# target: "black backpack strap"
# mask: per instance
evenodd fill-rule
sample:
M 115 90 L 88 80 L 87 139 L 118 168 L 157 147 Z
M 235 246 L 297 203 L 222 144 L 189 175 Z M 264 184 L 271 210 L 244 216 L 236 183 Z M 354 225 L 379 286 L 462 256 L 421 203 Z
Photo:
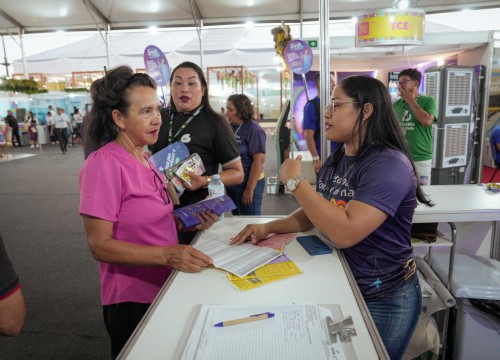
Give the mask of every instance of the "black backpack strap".
M 318 101 L 314 98 L 310 100 L 307 102 L 311 102 L 315 106 L 316 114 L 316 124 L 317 128 L 319 128 L 320 122 L 320 105 Z M 315 131 L 314 136 L 315 141 L 317 141 L 318 138 L 319 140 L 320 135 L 320 131 Z

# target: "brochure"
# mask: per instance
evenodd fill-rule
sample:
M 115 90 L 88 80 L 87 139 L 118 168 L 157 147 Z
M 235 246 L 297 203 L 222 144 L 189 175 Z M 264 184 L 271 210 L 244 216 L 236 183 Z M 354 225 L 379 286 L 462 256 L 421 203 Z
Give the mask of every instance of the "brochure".
M 196 203 L 174 210 L 174 215 L 178 216 L 183 225 L 188 228 L 199 224 L 199 220 L 196 218 L 195 214 L 202 214 L 203 210 L 207 211 L 211 211 L 219 216 L 224 213 L 236 208 L 236 206 L 232 200 L 228 195 L 224 195 L 218 197 L 206 199 Z

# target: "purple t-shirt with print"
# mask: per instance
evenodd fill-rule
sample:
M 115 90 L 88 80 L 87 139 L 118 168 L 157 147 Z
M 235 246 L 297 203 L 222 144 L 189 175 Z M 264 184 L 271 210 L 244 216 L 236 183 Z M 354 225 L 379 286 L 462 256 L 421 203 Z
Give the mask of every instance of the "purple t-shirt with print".
M 358 285 L 365 299 L 376 297 L 403 285 L 405 281 L 412 279 L 416 271 L 411 243 L 411 236 L 410 232 L 414 210 L 416 206 L 416 180 L 411 163 L 407 157 L 399 151 L 391 149 L 374 150 L 361 160 L 357 160 L 352 156 L 343 156 L 334 167 L 332 154 L 321 169 L 317 186 L 317 190 L 322 196 L 338 206 L 344 208 L 350 200 L 356 200 L 375 207 L 388 215 L 383 224 L 364 239 L 354 246 L 343 250 Z
M 249 174 L 253 161 L 253 155 L 266 152 L 266 135 L 264 130 L 254 120 L 249 120 L 244 122 L 241 126 L 233 126 L 233 131 L 235 132 L 236 140 L 240 154 L 245 176 L 246 178 Z

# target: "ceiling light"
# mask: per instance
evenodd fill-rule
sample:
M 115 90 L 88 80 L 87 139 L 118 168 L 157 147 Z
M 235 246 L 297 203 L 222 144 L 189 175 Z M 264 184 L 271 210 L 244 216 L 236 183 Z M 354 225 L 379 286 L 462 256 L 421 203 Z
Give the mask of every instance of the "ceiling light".
M 401 9 L 405 9 L 409 7 L 410 3 L 410 1 L 408 0 L 395 0 L 393 3 L 393 7 Z
M 62 18 L 63 17 L 67 16 L 68 11 L 66 11 L 68 10 L 64 8 L 60 10 L 59 14 Z
M 247 6 L 251 7 L 252 6 L 254 5 L 254 1 L 252 0 L 248 0 L 247 2 Z

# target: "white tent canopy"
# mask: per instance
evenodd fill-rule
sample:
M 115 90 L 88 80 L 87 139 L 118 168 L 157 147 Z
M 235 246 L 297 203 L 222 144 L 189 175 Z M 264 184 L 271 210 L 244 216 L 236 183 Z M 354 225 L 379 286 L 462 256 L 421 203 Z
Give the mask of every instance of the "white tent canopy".
M 194 25 L 200 26 L 203 43 L 203 66 L 240 65 L 257 68 L 273 67 L 274 45 L 269 29 L 283 20 L 292 25 L 292 36 L 300 39 L 301 31 L 298 23 L 302 20 L 317 20 L 319 15 L 319 1 L 291 0 L 240 1 L 222 0 L 185 0 L 153 1 L 120 0 L 119 4 L 108 0 L 74 0 L 63 6 L 55 1 L 21 0 L 17 2 L 0 0 L 0 33 L 4 32 L 8 60 L 17 59 L 14 63 L 14 72 L 23 74 L 24 70 L 16 34 L 23 33 L 27 59 L 27 71 L 33 73 L 64 73 L 101 70 L 107 63 L 105 38 L 103 30 L 109 29 L 109 43 L 110 65 L 128 64 L 135 68 L 142 68 L 142 52 L 147 45 L 153 44 L 163 49 L 172 66 L 185 59 L 200 63 L 200 42 Z M 484 31 L 497 29 L 500 15 L 500 1 L 468 0 L 413 0 L 412 5 L 427 10 L 425 46 L 415 47 L 395 47 L 355 48 L 353 35 L 355 27 L 348 19 L 358 12 L 392 7 L 394 1 L 330 0 L 330 19 L 338 19 L 330 26 L 332 67 L 356 70 L 412 66 L 430 58 L 443 57 L 479 46 L 489 41 Z M 35 32 L 61 30 L 86 30 L 87 39 L 73 44 L 64 43 L 54 51 L 30 51 L 38 46 Z M 124 33 L 119 29 L 145 29 L 149 26 L 156 26 L 160 29 L 157 35 Z M 302 37 L 319 37 L 319 25 L 303 23 Z M 250 30 L 242 26 L 248 19 L 260 24 Z M 480 9 L 464 13 L 435 13 L 442 11 L 461 10 L 466 9 Z M 218 24 L 240 24 L 238 28 L 213 28 Z M 481 32 L 473 35 L 469 33 L 470 29 Z M 264 22 L 275 24 L 263 27 Z M 181 29 L 176 26 L 191 27 Z M 102 30 L 100 36 L 96 29 Z
M 330 27 L 331 40 L 330 49 L 331 67 L 340 70 L 360 70 L 383 69 L 412 66 L 437 58 L 442 58 L 486 44 L 490 40 L 488 31 L 464 32 L 428 21 L 426 25 L 425 46 L 399 46 L 355 48 L 354 43 L 354 25 L 349 22 L 335 22 Z M 274 25 L 250 27 L 240 27 L 207 28 L 202 31 L 203 51 L 203 66 L 242 65 L 255 70 L 276 68 L 274 60 L 275 55 L 274 44 L 270 30 Z M 179 30 L 161 31 L 154 34 L 146 32 L 113 32 L 109 35 L 110 67 L 127 64 L 135 68 L 144 68 L 143 53 L 146 46 L 155 45 L 164 51 L 171 66 L 187 60 L 200 63 L 200 45 L 196 29 Z M 100 35 L 94 35 L 78 42 L 27 57 L 27 65 L 30 73 L 58 74 L 85 71 L 100 71 L 107 65 L 106 47 Z M 319 24 L 303 24 L 303 38 L 316 38 L 319 31 Z M 14 62 L 14 73 L 23 73 L 23 63 L 20 58 Z M 292 25 L 292 37 L 299 38 L 300 32 L 299 25 Z M 318 67 L 319 62 L 316 58 L 314 68 Z

